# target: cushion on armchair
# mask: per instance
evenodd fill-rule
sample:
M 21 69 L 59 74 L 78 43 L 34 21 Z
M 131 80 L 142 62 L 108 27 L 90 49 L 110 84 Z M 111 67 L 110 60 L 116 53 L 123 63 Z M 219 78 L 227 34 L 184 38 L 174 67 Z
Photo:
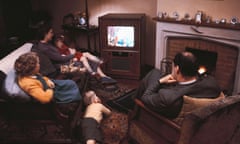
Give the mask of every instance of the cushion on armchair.
M 200 108 L 192 112 L 185 117 L 181 128 L 181 135 L 177 144 L 238 144 L 240 140 L 240 131 L 239 127 L 240 111 L 239 112 L 240 106 L 240 95 L 236 95 L 232 96 L 229 96 L 225 98 L 202 108 Z
M 197 109 L 208 105 L 214 102 L 221 100 L 225 98 L 224 94 L 221 92 L 219 96 L 216 98 L 195 98 L 188 96 L 183 96 L 183 105 L 181 110 L 177 118 L 176 117 L 173 121 L 180 125 L 182 125 L 182 122 L 185 116 L 193 111 Z

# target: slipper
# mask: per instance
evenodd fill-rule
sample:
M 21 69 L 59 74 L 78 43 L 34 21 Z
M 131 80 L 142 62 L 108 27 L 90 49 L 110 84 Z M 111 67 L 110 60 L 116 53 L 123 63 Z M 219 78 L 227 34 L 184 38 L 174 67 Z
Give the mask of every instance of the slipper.
M 104 77 L 103 77 L 100 79 L 102 84 L 114 84 L 118 82 L 110 77 L 106 77 L 108 76 Z

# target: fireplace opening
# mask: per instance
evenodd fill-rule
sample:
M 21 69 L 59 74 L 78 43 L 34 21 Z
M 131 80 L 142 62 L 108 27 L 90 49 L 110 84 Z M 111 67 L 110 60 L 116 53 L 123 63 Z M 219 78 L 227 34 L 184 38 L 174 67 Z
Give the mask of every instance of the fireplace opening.
M 200 66 L 198 71 L 200 75 L 204 74 L 208 74 L 214 76 L 215 76 L 216 66 L 218 56 L 219 55 L 215 52 L 204 50 L 196 49 L 194 48 L 186 47 L 185 50 L 194 54 L 196 57 L 198 61 L 199 65 Z

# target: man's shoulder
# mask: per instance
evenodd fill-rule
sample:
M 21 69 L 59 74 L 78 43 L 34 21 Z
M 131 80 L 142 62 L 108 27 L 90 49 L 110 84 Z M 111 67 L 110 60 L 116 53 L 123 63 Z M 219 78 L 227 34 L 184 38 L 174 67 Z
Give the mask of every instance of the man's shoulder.
M 200 76 L 199 79 L 201 81 L 216 81 L 215 77 L 211 75 L 203 75 L 205 76 Z
M 197 85 L 202 87 L 205 88 L 218 89 L 220 91 L 221 88 L 220 87 L 217 81 L 214 76 L 209 75 L 207 76 L 203 76 L 199 81 Z

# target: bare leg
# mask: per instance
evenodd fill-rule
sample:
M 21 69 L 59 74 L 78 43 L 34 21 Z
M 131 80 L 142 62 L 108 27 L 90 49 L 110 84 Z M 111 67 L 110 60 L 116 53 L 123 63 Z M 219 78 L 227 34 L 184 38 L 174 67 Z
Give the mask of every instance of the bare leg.
M 106 73 L 105 75 L 99 66 L 97 69 L 97 74 L 101 77 L 106 77 Z
M 97 74 L 100 78 L 101 82 L 104 84 L 116 83 L 118 82 L 105 74 L 104 73 L 99 66 L 98 64 L 97 70 L 96 74 L 91 67 L 88 62 L 88 59 L 84 56 L 82 56 L 80 60 L 83 62 L 84 68 L 85 66 L 89 73 L 91 73 L 93 75 Z
M 98 63 L 102 63 L 102 61 L 97 57 L 93 55 L 88 52 L 85 52 L 84 51 L 83 56 L 90 60 Z
M 80 60 L 83 64 L 85 68 L 86 68 L 89 73 L 93 73 L 93 71 L 91 67 L 88 62 L 87 58 L 83 56 L 82 56 Z
M 97 69 L 97 73 L 100 77 L 100 79 L 103 85 L 104 84 L 111 84 L 116 83 L 118 82 L 105 74 L 103 72 L 99 66 Z

